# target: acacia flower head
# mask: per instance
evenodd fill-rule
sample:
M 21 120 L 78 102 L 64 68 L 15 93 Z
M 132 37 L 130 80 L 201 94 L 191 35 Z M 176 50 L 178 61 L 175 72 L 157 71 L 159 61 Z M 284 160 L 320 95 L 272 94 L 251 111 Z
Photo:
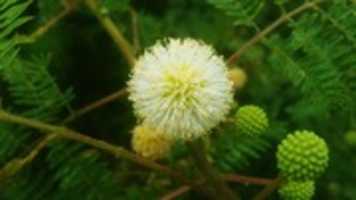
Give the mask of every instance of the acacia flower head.
M 229 78 L 233 83 L 233 88 L 236 90 L 242 89 L 245 85 L 247 81 L 247 75 L 245 71 L 243 69 L 239 68 L 236 68 L 229 70 L 228 76 Z
M 133 150 L 138 154 L 146 158 L 153 160 L 158 160 L 156 159 L 164 158 L 169 153 L 171 148 L 174 143 L 174 141 L 169 137 L 167 137 L 167 135 L 163 133 L 159 130 L 152 128 L 146 125 L 138 125 L 133 129 L 132 146 Z
M 222 57 L 217 56 L 213 48 L 207 45 L 202 42 L 191 39 L 167 39 L 169 40 L 159 42 L 145 52 L 137 61 L 132 74 L 129 84 L 130 100 L 132 100 L 135 112 L 145 123 L 152 127 L 156 127 L 175 138 L 188 140 L 198 137 L 207 133 L 220 122 L 224 119 L 230 108 L 233 102 L 232 85 L 228 78 L 228 74 L 226 66 Z

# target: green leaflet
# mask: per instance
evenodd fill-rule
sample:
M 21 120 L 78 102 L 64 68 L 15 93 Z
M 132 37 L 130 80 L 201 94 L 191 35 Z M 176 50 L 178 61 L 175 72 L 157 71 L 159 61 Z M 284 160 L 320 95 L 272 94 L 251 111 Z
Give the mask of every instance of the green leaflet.
M 233 171 L 242 169 L 250 165 L 251 160 L 254 160 L 260 158 L 261 154 L 268 150 L 270 146 L 269 142 L 266 137 L 252 136 L 240 133 L 238 129 L 233 125 L 228 125 L 230 126 L 224 127 L 224 131 L 217 133 L 214 140 L 214 144 L 211 149 L 213 157 L 218 167 L 225 171 Z
M 334 2 L 330 5 L 327 13 L 332 13 L 326 15 L 326 11 L 320 10 L 320 13 L 306 14 L 296 21 L 289 24 L 293 32 L 287 37 L 282 37 L 276 34 L 269 38 L 265 43 L 271 49 L 271 53 L 268 59 L 270 66 L 291 81 L 294 85 L 298 87 L 304 95 L 304 104 L 323 106 L 325 111 L 330 111 L 338 109 L 344 110 L 351 107 L 353 103 L 351 99 L 353 98 L 352 85 L 355 84 L 344 78 L 350 75 L 349 71 L 356 65 L 356 59 L 353 55 L 355 48 L 349 45 L 355 43 L 355 20 L 349 19 L 356 19 L 356 14 L 343 3 Z
M 21 16 L 28 6 L 30 5 L 31 1 L 27 1 L 19 4 L 16 0 L 2 0 L 0 3 L 0 70 L 7 66 L 13 61 L 17 53 L 15 46 L 15 40 L 11 36 L 15 29 L 27 22 L 31 19 L 31 17 L 25 16 Z
M 238 26 L 239 25 L 255 26 L 254 20 L 263 8 L 265 4 L 265 0 L 208 0 L 208 2 L 217 8 L 221 10 L 227 15 L 234 18 L 234 25 Z
M 121 1 L 113 0 L 104 0 L 103 3 L 103 7 L 104 7 L 110 11 L 108 12 L 118 12 L 118 13 L 127 11 L 129 9 L 129 5 L 131 0 L 119 0 Z
M 71 89 L 65 90 L 63 93 L 52 76 L 48 71 L 49 59 L 45 57 L 38 57 L 31 60 L 33 61 L 15 60 L 12 65 L 4 69 L 2 75 L 9 84 L 9 90 L 14 107 L 15 106 L 27 116 L 35 117 L 35 118 L 47 121 L 59 121 L 55 119 L 65 109 L 69 109 L 69 102 L 74 98 Z

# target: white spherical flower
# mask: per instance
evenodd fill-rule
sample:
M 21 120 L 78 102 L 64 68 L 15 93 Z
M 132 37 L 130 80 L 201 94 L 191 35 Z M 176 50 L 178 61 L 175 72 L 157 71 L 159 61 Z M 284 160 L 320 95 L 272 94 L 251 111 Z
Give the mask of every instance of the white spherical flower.
M 223 120 L 231 107 L 233 101 L 232 84 L 229 80 L 226 66 L 222 57 L 216 55 L 214 49 L 204 43 L 190 39 L 170 39 L 158 43 L 144 53 L 137 61 L 129 84 L 130 100 L 132 100 L 135 112 L 145 123 L 152 127 L 156 127 L 175 138 L 185 139 L 186 140 L 195 138 L 205 134 Z

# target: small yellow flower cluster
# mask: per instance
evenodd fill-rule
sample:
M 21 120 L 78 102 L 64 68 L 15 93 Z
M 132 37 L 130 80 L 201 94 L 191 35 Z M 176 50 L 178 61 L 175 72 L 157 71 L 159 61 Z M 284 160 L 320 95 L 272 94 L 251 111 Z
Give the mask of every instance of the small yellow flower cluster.
M 229 69 L 228 76 L 230 80 L 231 80 L 233 84 L 233 88 L 236 90 L 239 90 L 243 88 L 247 82 L 247 75 L 245 71 L 243 69 L 239 68 L 234 68 L 230 70 Z
M 164 133 L 156 129 L 154 129 L 146 125 L 138 125 L 133 131 L 132 146 L 134 151 L 138 154 L 144 157 L 152 160 L 156 160 L 165 157 L 170 151 L 172 145 L 174 144 L 172 139 L 167 137 Z

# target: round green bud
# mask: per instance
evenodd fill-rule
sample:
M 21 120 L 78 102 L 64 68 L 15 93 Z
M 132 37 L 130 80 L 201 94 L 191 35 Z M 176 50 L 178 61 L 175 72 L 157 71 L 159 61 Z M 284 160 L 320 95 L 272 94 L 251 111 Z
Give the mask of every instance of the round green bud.
M 299 182 L 291 181 L 292 182 L 288 182 L 279 189 L 279 194 L 283 200 L 311 200 L 314 194 L 315 188 L 314 182 L 312 181 Z
M 236 116 L 236 124 L 239 131 L 244 134 L 251 135 L 258 135 L 264 132 L 267 128 L 269 123 L 268 124 L 268 119 L 266 114 L 263 109 L 257 106 L 249 105 L 245 106 L 242 106 L 237 112 L 235 116 Z
M 297 131 L 293 134 L 289 134 L 282 142 L 278 147 L 277 155 L 278 167 L 281 172 L 282 176 L 289 180 L 300 181 L 314 180 L 320 176 L 325 170 L 328 164 L 329 157 L 328 155 L 329 153 L 328 148 L 324 140 L 318 136 L 314 132 L 308 131 Z
M 351 146 L 356 146 L 356 132 L 355 130 L 351 130 L 349 131 L 344 135 L 345 141 L 345 142 Z

